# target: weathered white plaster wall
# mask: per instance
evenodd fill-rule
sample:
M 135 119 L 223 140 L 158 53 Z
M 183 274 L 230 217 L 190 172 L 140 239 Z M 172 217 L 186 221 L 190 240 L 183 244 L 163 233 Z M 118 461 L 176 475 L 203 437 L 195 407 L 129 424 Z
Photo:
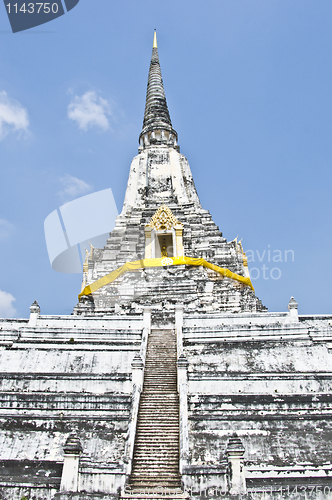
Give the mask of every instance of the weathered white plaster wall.
M 131 378 L 131 362 L 135 355 L 140 352 L 143 328 L 143 315 L 127 318 L 119 317 L 88 318 L 73 316 L 40 316 L 36 317 L 36 327 L 28 326 L 27 321 L 0 321 L 0 460 L 13 466 L 15 460 L 33 463 L 40 461 L 39 468 L 45 463 L 63 464 L 63 446 L 70 433 L 77 432 L 83 448 L 80 467 L 79 480 L 89 492 L 98 487 L 101 492 L 104 486 L 111 492 L 124 482 L 125 472 L 123 463 L 131 404 L 132 383 Z M 111 472 L 105 468 L 97 473 L 98 465 L 108 463 L 118 467 Z M 8 499 L 16 499 L 15 478 Z M 43 500 L 51 498 L 48 488 L 46 493 L 38 488 Z M 29 487 L 31 495 L 35 490 L 34 479 Z M 0 473 L 0 489 L 5 484 Z M 60 486 L 60 477 L 54 479 Z
M 285 482 L 291 477 L 297 480 L 319 477 L 321 482 L 331 474 L 332 469 L 329 445 L 332 438 L 332 374 L 331 341 L 331 316 L 299 317 L 299 322 L 292 322 L 288 313 L 245 314 L 234 315 L 220 314 L 215 317 L 192 315 L 184 315 L 183 334 L 184 353 L 188 360 L 189 454 L 192 467 L 215 467 L 222 462 L 229 438 L 236 432 L 243 442 L 245 450 L 244 460 L 249 471 L 247 477 L 249 482 L 264 480 L 275 481 L 277 477 Z M 280 471 L 282 466 L 288 468 L 288 473 Z

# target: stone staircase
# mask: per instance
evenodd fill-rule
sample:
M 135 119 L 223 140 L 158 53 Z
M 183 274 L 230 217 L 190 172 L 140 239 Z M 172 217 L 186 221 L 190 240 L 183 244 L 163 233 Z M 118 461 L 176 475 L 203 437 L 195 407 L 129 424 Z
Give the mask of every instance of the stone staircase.
M 133 459 L 132 471 L 126 491 L 131 495 L 143 490 L 146 494 L 161 491 L 173 497 L 183 497 L 181 486 L 181 478 L 179 472 L 179 401 L 177 389 L 176 341 L 174 329 L 152 329 L 149 335 L 148 341 L 143 389 L 140 400 Z

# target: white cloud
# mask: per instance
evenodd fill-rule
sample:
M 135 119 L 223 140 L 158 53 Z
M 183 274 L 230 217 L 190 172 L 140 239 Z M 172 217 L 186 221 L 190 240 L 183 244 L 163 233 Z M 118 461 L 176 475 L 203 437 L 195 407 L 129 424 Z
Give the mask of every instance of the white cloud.
M 95 127 L 99 128 L 105 132 L 110 126 L 108 117 L 112 116 L 111 108 L 108 101 L 98 96 L 95 91 L 88 91 L 81 96 L 74 96 L 68 107 L 68 117 L 77 123 L 80 129 L 86 131 L 90 128 Z
M 63 202 L 71 200 L 84 195 L 88 193 L 88 192 L 92 190 L 92 186 L 91 186 L 84 181 L 68 174 L 66 174 L 59 179 L 63 187 L 64 188 L 60 191 L 58 193 Z
M 27 110 L 21 106 L 21 104 L 17 101 L 8 97 L 7 93 L 4 91 L 0 91 L 0 141 L 4 139 L 8 133 L 12 132 L 27 131 L 29 124 L 29 120 Z
M 13 305 L 13 304 L 16 300 L 13 296 L 13 295 L 7 292 L 0 290 L 0 317 L 6 318 L 15 316 L 16 314 L 16 310 Z
M 0 219 L 0 241 L 6 240 L 10 235 L 14 228 L 14 226 L 8 221 L 4 219 Z

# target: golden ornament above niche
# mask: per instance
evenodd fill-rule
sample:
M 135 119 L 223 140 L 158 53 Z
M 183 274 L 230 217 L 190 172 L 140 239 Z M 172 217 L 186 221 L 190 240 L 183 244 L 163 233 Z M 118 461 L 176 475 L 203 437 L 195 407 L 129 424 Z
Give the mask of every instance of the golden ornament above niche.
M 163 230 L 170 231 L 173 227 L 177 226 L 183 228 L 183 226 L 176 218 L 170 209 L 163 203 L 157 210 L 150 220 L 146 227 L 153 228 L 158 231 Z

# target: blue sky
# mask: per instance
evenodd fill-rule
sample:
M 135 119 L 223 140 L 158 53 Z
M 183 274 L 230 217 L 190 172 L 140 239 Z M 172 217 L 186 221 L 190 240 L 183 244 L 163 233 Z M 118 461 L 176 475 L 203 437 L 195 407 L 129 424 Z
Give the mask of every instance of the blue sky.
M 58 273 L 52 270 L 48 259 L 43 230 L 44 219 L 64 202 L 85 194 L 112 187 L 117 206 L 121 210 L 131 159 L 137 154 L 138 138 L 142 126 L 147 78 L 152 46 L 153 28 L 157 29 L 159 53 L 165 89 L 173 126 L 178 133 L 181 151 L 189 160 L 201 201 L 229 241 L 238 236 L 248 254 L 257 294 L 270 311 L 285 311 L 291 294 L 298 300 L 300 313 L 332 313 L 331 286 L 331 265 L 332 63 L 332 4 L 330 0 L 208 0 L 204 3 L 191 0 L 160 2 L 145 0 L 139 1 L 81 0 L 72 11 L 48 24 L 12 35 L 4 6 L 0 6 L 0 195 L 0 316 L 28 317 L 30 304 L 37 298 L 43 314 L 70 314 L 80 292 L 81 276 Z

